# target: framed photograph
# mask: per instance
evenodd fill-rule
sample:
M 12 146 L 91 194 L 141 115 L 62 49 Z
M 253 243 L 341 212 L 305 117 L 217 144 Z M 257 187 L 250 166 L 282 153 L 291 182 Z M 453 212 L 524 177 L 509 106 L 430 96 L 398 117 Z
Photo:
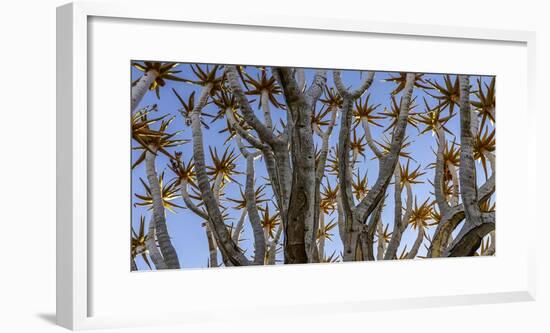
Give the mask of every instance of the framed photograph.
M 532 199 L 535 195 L 534 32 L 373 22 L 321 17 L 243 15 L 237 11 L 205 12 L 200 4 L 137 6 L 77 2 L 57 8 L 57 322 L 70 330 L 172 323 L 192 323 L 278 316 L 315 315 L 331 311 L 356 311 L 534 300 L 534 260 L 531 239 L 535 220 Z M 519 169 L 525 182 L 514 182 Z

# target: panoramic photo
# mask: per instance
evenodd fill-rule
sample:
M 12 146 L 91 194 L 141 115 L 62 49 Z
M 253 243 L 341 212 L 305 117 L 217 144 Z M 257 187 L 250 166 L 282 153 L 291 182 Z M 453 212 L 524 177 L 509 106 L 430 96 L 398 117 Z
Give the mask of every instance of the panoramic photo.
M 135 60 L 130 63 L 131 108 L 129 120 L 131 124 L 131 177 L 130 270 L 137 271 L 259 265 L 273 265 L 440 258 L 495 255 L 495 169 L 496 151 L 495 128 L 495 76 L 463 75 L 459 73 L 427 73 L 305 68 L 247 65 L 206 64 Z

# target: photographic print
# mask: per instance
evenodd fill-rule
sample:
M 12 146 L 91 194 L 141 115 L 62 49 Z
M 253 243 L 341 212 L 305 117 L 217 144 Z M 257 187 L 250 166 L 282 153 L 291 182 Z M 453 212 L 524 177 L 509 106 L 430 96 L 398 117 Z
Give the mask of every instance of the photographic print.
M 365 70 L 298 68 L 251 65 L 206 64 L 135 60 L 130 63 L 131 108 L 129 120 L 131 124 L 131 191 L 130 262 L 132 271 L 260 265 L 274 265 L 417 259 L 495 255 L 495 224 L 495 91 L 496 77 L 453 73 L 412 73 Z

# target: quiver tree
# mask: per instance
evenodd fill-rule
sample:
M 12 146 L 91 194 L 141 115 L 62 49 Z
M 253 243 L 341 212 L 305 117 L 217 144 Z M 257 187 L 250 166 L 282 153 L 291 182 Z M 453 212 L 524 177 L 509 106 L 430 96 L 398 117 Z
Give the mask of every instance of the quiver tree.
M 494 208 L 490 205 L 494 190 L 495 146 L 494 136 L 494 81 L 476 77 L 476 87 L 471 86 L 469 77 L 412 73 L 384 74 L 360 73 L 359 80 L 347 72 L 278 67 L 180 65 L 187 67 L 172 89 L 179 108 L 179 128 L 190 129 L 191 148 L 182 153 L 168 150 L 183 142 L 165 131 L 172 118 L 167 117 L 147 118 L 137 113 L 133 125 L 134 138 L 143 152 L 134 163 L 134 168 L 145 160 L 147 181 L 136 205 L 151 206 L 152 215 L 149 257 L 156 267 L 174 268 L 177 258 L 168 245 L 164 209 L 187 208 L 204 227 L 209 251 L 209 267 L 275 264 L 280 251 L 284 264 L 297 263 L 406 259 L 443 256 L 490 255 L 494 253 Z M 415 139 L 427 137 L 430 132 L 433 140 L 421 148 L 435 153 L 433 159 L 416 160 Z M 170 158 L 167 167 L 174 178 L 164 184 L 164 173 L 156 174 L 155 158 L 159 153 Z M 213 133 L 225 147 L 220 151 L 212 142 Z M 172 80 L 176 65 L 171 67 L 165 79 Z M 486 182 L 480 187 L 478 173 L 485 175 Z M 151 130 L 149 126 L 161 121 L 159 130 Z M 414 103 L 420 97 L 423 102 L 424 110 Z M 145 116 L 157 107 L 142 110 Z M 448 126 L 454 118 L 459 126 Z M 384 79 L 375 82 L 377 74 Z M 163 86 L 157 82 L 154 91 Z M 427 179 L 433 188 L 427 190 Z M 137 81 L 133 89 L 141 89 Z M 390 90 L 379 88 L 389 84 Z M 372 162 L 378 167 L 369 169 Z
M 148 119 L 148 115 L 152 109 L 135 112 L 132 116 L 132 136 L 140 145 L 134 149 L 143 151 L 132 167 L 132 169 L 145 160 L 147 184 L 141 179 L 146 191 L 146 195 L 141 197 L 137 195 L 143 202 L 140 204 L 150 206 L 152 211 L 152 225 L 151 227 L 154 232 L 150 235 L 151 240 L 156 239 L 156 242 L 148 242 L 151 248 L 149 252 L 157 254 L 157 242 L 162 258 L 156 256 L 152 259 L 158 269 L 159 267 L 168 268 L 180 268 L 178 256 L 172 244 L 166 222 L 165 211 L 165 207 L 178 207 L 169 201 L 175 197 L 174 192 L 173 185 L 169 185 L 166 189 L 162 185 L 162 179 L 157 174 L 155 163 L 156 157 L 158 153 L 163 153 L 171 157 L 171 154 L 165 149 L 177 146 L 186 142 L 185 140 L 179 140 L 174 138 L 178 133 L 168 133 L 168 127 L 175 117 L 166 119 L 166 116 L 159 117 L 154 119 Z M 155 130 L 150 127 L 152 125 L 160 121 L 159 129 Z
M 173 69 L 179 64 L 171 62 L 166 63 L 145 61 L 143 62 L 133 62 L 132 65 L 144 74 L 132 82 L 131 101 L 131 112 L 135 111 L 140 102 L 143 98 L 147 90 L 155 91 L 157 98 L 160 99 L 160 88 L 165 86 L 167 80 L 185 82 L 185 80 L 174 75 L 181 72 Z
M 481 244 L 482 239 L 495 228 L 494 212 L 481 212 L 480 206 L 489 200 L 495 190 L 495 174 L 493 168 L 491 177 L 479 188 L 477 184 L 476 169 L 474 163 L 474 147 L 476 128 L 472 126 L 472 119 L 476 119 L 470 104 L 470 84 L 468 76 L 458 76 L 457 81 L 460 87 L 459 95 L 460 117 L 460 138 L 461 142 L 459 168 L 459 177 L 456 176 L 455 165 L 446 162 L 444 158 L 444 149 L 448 144 L 441 126 L 438 127 L 438 146 L 434 186 L 436 201 L 440 211 L 441 217 L 428 252 L 428 257 L 451 256 L 472 256 Z M 445 174 L 445 168 L 450 169 L 453 185 L 453 193 L 457 193 L 460 186 L 460 196 L 462 203 L 458 204 L 458 200 L 448 201 L 444 190 Z M 465 221 L 456 238 L 451 239 L 451 234 L 464 219 Z

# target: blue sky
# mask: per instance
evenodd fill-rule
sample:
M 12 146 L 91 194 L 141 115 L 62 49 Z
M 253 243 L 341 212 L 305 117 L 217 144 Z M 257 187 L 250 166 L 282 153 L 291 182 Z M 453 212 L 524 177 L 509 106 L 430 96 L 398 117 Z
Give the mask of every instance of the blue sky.
M 178 254 L 182 268 L 192 268 L 207 267 L 208 249 L 202 220 L 188 209 L 176 209 L 175 213 L 166 210 L 166 219 L 173 244 Z M 410 162 L 414 170 L 418 164 L 425 173 L 420 179 L 425 183 L 413 185 L 413 194 L 417 196 L 419 205 L 427 199 L 433 200 L 433 187 L 427 180 L 433 180 L 434 170 L 426 167 L 435 161 L 436 139 L 430 132 L 420 135 L 416 128 L 408 125 L 407 132 L 411 145 L 405 150 L 410 152 L 415 161 Z M 199 96 L 201 87 L 181 82 L 167 81 L 166 86 L 161 88 L 159 101 L 153 91 L 148 91 L 137 109 L 153 104 L 158 104 L 158 115 L 170 114 L 176 117 L 169 128 L 169 132 L 182 131 L 177 138 L 182 139 L 191 139 L 191 131 L 178 111 L 182 107 L 170 88 L 175 88 L 185 101 L 194 90 Z M 382 104 L 376 111 L 383 112 L 384 108 L 391 108 L 391 91 L 396 87 L 395 83 L 382 81 L 397 73 L 377 72 L 373 83 L 363 98 L 370 94 L 370 104 Z M 237 154 L 239 152 L 233 139 L 226 144 L 227 134 L 217 132 L 225 126 L 225 120 L 221 119 L 209 125 L 209 130 L 203 128 L 204 145 L 218 148 L 218 153 L 222 153 L 227 146 L 232 146 Z M 367 146 L 364 160 L 360 155 L 358 160 L 360 174 L 368 173 L 369 186 L 375 183 L 378 173 L 378 161 L 373 159 L 374 155 Z M 133 193 L 143 194 L 144 190 L 138 178 L 146 179 L 144 162 L 132 170 L 132 204 L 139 201 Z M 393 184 L 387 190 L 388 197 L 382 216 L 383 223 L 391 230 L 393 225 Z M 414 94 L 418 105 L 412 112 L 425 112 L 422 97 L 426 98 L 430 106 L 435 106 L 438 102 L 420 89 L 416 88 Z M 132 205 L 132 225 L 137 231 L 141 215 L 145 216 L 148 224 L 152 213 L 146 208 Z M 249 224 L 245 223 L 243 239 L 240 245 L 250 257 L 253 252 L 253 238 Z M 157 173 L 165 171 L 165 180 L 170 180 L 175 176 L 168 167 L 169 161 L 166 156 L 159 154 L 156 161 Z M 328 257 L 334 250 L 338 255 L 342 248 L 336 227 L 333 231 L 332 241 L 326 241 L 326 253 Z M 361 74 L 357 71 L 342 71 L 344 84 L 355 87 L 359 85 Z M 378 121 L 385 127 L 370 126 L 374 140 L 381 141 L 389 123 L 388 119 Z M 409 250 L 416 237 L 416 231 L 409 226 L 404 234 L 398 254 L 407 243 Z M 264 182 L 262 177 L 267 177 L 262 159 L 256 161 L 256 187 Z M 457 136 L 456 141 L 460 142 L 458 112 L 447 124 L 447 128 Z M 239 198 L 239 184 L 231 183 L 225 187 L 225 198 Z M 183 159 L 186 163 L 192 156 L 192 144 L 188 143 L 171 150 L 183 152 Z M 188 64 L 179 64 L 176 70 L 181 70 L 178 76 L 190 79 L 195 78 Z M 270 104 L 275 125 L 286 114 Z M 229 207 L 227 211 L 231 219 L 228 223 L 236 223 L 241 212 Z M 330 145 L 333 149 L 338 143 L 338 120 L 330 140 Z M 246 160 L 240 156 L 237 162 L 237 170 L 244 173 L 246 168 Z M 480 164 L 476 162 L 479 185 L 486 180 Z M 443 74 L 428 74 L 423 77 L 443 83 Z M 206 106 L 204 111 L 211 114 L 217 114 L 217 108 L 213 103 Z M 143 73 L 132 67 L 131 72 L 131 81 L 136 79 Z M 306 78 L 310 83 L 314 73 L 314 69 L 305 69 Z M 139 256 L 136 261 L 139 270 L 148 269 Z M 253 67 L 247 67 L 247 73 L 256 76 L 258 70 Z M 327 180 L 334 186 L 337 182 L 335 176 L 327 175 Z M 132 151 L 132 162 L 137 159 L 141 151 Z M 237 180 L 244 185 L 245 174 L 235 176 Z M 332 74 L 329 70 L 327 84 L 333 87 Z M 177 198 L 174 202 L 185 207 L 182 198 Z M 325 218 L 327 222 L 336 217 L 336 212 Z M 429 227 L 427 231 L 431 236 L 436 227 Z M 272 197 L 271 188 L 267 187 L 267 197 Z M 425 254 L 425 249 L 423 245 L 417 255 Z M 364 135 L 362 128 L 358 127 L 358 136 Z M 489 82 L 491 77 L 482 77 L 483 82 Z M 475 80 L 479 77 L 471 77 L 471 83 L 475 86 Z M 259 104 L 256 102 L 251 105 L 257 109 Z M 401 164 L 406 163 L 406 158 L 401 158 Z M 226 202 L 225 206 L 232 207 L 231 202 Z M 276 257 L 282 261 L 282 252 Z M 207 152 L 207 165 L 211 158 Z M 405 206 L 405 194 L 403 194 L 403 206 Z M 452 141 L 451 137 L 447 133 L 447 140 Z M 277 98 L 282 102 L 282 95 Z M 418 128 L 424 129 L 421 123 Z M 316 136 L 316 142 L 321 143 Z M 134 148 L 138 144 L 133 142 Z M 210 123 L 209 118 L 204 119 Z M 448 115 L 448 110 L 443 114 Z

